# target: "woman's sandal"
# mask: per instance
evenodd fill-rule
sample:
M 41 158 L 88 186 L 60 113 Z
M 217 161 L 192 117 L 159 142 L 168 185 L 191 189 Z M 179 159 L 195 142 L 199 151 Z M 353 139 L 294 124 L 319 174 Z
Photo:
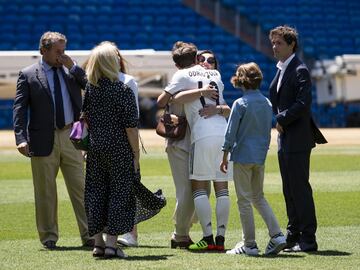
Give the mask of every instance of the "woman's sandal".
M 105 248 L 103 246 L 99 246 L 95 245 L 92 253 L 93 257 L 103 257 L 105 253 Z
M 116 248 L 108 246 L 105 246 L 104 258 L 108 259 L 113 258 L 125 258 L 129 257 L 119 248 Z M 110 250 L 112 252 L 106 252 Z

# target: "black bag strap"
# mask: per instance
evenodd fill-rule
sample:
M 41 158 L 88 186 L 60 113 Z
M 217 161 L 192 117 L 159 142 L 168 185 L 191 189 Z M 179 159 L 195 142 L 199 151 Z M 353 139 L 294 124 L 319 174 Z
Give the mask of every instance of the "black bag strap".
M 217 82 L 211 81 L 209 84 L 215 88 L 217 92 L 218 93 L 219 93 L 219 89 L 217 84 L 215 83 Z M 205 107 L 206 103 L 205 99 L 202 95 L 200 98 L 200 102 L 201 102 L 203 108 Z M 203 87 L 203 83 L 202 81 L 198 81 L 198 89 L 202 88 Z M 216 105 L 219 105 L 219 95 L 216 100 Z
M 138 135 L 139 133 L 139 139 L 141 146 L 142 152 L 145 154 L 147 154 L 147 152 L 144 145 L 142 137 L 141 136 L 139 131 Z
M 201 102 L 203 108 L 204 108 L 206 104 L 205 99 L 202 95 L 200 98 L 200 102 Z M 198 89 L 201 89 L 203 86 L 203 82 L 202 81 L 198 81 Z
M 217 84 L 215 83 L 217 82 L 211 81 L 210 84 L 212 86 L 216 89 L 217 93 L 219 94 L 219 89 Z M 216 105 L 219 105 L 219 95 L 218 96 L 216 100 Z

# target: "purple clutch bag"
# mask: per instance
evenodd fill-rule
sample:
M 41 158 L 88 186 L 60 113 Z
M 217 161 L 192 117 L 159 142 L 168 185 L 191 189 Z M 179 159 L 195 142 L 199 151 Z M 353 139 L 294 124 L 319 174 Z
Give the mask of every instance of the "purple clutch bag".
M 88 144 L 89 139 L 88 138 L 88 131 L 85 121 L 81 120 L 74 123 L 72 127 L 70 135 L 70 139 L 76 149 L 86 151 L 88 150 Z

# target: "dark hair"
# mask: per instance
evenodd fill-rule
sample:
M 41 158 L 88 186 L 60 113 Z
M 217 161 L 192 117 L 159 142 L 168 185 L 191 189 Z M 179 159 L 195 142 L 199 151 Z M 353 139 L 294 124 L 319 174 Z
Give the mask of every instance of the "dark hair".
M 199 56 L 207 53 L 208 54 L 212 54 L 215 60 L 215 63 L 214 68 L 217 70 L 219 70 L 219 64 L 217 58 L 214 53 L 213 51 L 209 50 L 204 50 L 199 52 L 198 52 L 197 56 Z
M 58 32 L 53 32 L 49 31 L 47 32 L 46 32 L 41 36 L 39 44 L 39 48 L 40 50 L 44 49 L 48 50 L 51 49 L 52 45 L 55 43 L 60 41 L 66 43 L 67 41 L 66 36 Z
M 243 88 L 246 90 L 251 90 L 249 89 L 255 90 L 259 88 L 263 78 L 262 72 L 257 64 L 253 62 L 248 63 L 239 65 L 236 71 L 236 74 L 231 78 L 231 82 L 234 87 L 239 88 Z
M 188 43 L 180 41 L 177 41 L 173 46 L 172 52 L 172 56 L 173 60 L 178 67 L 181 68 L 185 68 L 191 66 L 191 65 L 196 63 L 197 47 L 192 43 Z
M 282 37 L 289 46 L 293 41 L 295 44 L 293 50 L 295 53 L 298 47 L 298 34 L 296 30 L 296 29 L 293 28 L 285 25 L 286 26 L 279 26 L 271 30 L 269 35 L 269 39 L 272 40 L 273 36 L 277 35 Z

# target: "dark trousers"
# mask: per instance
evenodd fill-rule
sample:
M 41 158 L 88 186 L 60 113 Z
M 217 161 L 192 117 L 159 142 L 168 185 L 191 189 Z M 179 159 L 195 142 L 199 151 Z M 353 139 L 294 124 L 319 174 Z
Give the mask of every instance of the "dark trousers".
M 288 221 L 287 232 L 288 230 L 288 236 L 287 240 L 291 242 L 296 242 L 309 244 L 316 243 L 316 239 L 315 235 L 317 227 L 314 202 L 312 194 L 312 189 L 309 180 L 309 167 L 311 150 L 302 152 L 287 153 L 280 150 L 278 154 L 279 163 L 283 186 L 283 192 L 285 199 Z

